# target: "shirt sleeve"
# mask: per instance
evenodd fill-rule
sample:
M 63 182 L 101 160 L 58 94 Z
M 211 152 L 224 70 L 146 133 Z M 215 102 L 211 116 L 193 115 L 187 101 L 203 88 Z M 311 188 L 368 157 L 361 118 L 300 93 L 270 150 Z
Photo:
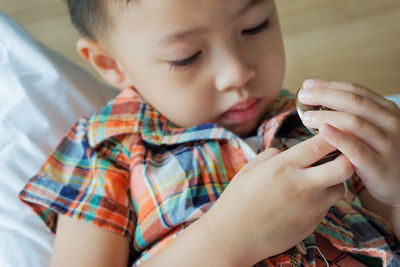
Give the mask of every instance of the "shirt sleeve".
M 62 214 L 116 233 L 126 237 L 132 242 L 135 216 L 130 191 L 129 173 L 128 169 L 121 159 L 126 157 L 118 146 L 117 142 L 104 142 L 95 148 L 89 147 L 87 136 L 88 118 L 81 118 L 70 130 L 54 152 L 48 159 L 37 175 L 30 179 L 19 195 L 21 201 L 31 207 L 32 209 L 52 232 L 56 231 L 58 214 Z

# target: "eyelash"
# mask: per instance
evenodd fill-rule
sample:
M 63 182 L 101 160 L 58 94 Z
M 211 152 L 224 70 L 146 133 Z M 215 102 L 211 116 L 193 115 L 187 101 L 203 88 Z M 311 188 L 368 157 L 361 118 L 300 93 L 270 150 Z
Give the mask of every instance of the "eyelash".
M 177 69 L 182 69 L 186 67 L 190 67 L 192 65 L 197 62 L 198 57 L 201 55 L 201 51 L 198 51 L 198 52 L 188 58 L 181 60 L 169 62 L 171 71 L 172 70 Z M 261 24 L 253 28 L 247 30 L 243 30 L 242 33 L 243 34 L 251 36 L 257 35 L 257 34 L 262 32 L 270 27 L 270 20 L 269 18 L 266 20 Z
M 201 52 L 202 51 L 198 51 L 197 53 L 193 55 L 188 58 L 182 60 L 176 61 L 174 61 L 170 62 L 170 67 L 171 69 L 175 69 L 184 68 L 190 66 L 196 62 L 198 57 L 200 56 Z
M 270 26 L 270 19 L 268 18 L 261 24 L 251 29 L 245 30 L 242 31 L 242 34 L 246 34 L 251 36 L 254 35 L 255 35 L 269 28 Z

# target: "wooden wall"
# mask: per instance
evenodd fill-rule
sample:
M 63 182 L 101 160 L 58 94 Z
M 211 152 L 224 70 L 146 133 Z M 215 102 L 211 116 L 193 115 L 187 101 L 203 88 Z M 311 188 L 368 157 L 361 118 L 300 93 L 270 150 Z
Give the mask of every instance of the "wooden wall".
M 302 0 L 276 0 L 284 37 L 287 60 L 287 70 L 284 87 L 294 91 L 306 78 L 319 78 L 359 82 L 384 95 L 400 93 L 400 0 Z M 38 39 L 50 47 L 58 51 L 80 65 L 91 71 L 91 67 L 81 60 L 75 51 L 75 43 L 79 35 L 70 24 L 66 8 L 62 0 L 0 0 L 0 10 L 6 13 L 23 25 Z

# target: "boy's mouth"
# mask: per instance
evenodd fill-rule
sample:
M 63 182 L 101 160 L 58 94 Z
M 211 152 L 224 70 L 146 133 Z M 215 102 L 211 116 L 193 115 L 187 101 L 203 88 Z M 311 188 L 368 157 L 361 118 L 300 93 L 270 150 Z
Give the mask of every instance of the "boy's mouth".
M 250 98 L 246 100 L 236 104 L 227 111 L 221 115 L 221 119 L 229 123 L 239 123 L 247 120 L 250 119 L 256 115 L 260 108 L 261 99 L 259 98 Z

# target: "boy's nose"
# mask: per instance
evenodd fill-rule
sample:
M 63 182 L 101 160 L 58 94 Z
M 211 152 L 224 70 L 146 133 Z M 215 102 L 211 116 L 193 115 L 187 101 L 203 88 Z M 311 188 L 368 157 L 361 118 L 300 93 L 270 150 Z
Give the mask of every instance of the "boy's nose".
M 234 55 L 229 55 L 231 57 L 225 58 L 223 62 L 218 64 L 219 66 L 215 80 L 215 86 L 217 90 L 221 92 L 229 90 L 235 90 L 243 88 L 255 77 L 256 71 L 255 67 L 250 65 L 243 60 L 240 56 Z

